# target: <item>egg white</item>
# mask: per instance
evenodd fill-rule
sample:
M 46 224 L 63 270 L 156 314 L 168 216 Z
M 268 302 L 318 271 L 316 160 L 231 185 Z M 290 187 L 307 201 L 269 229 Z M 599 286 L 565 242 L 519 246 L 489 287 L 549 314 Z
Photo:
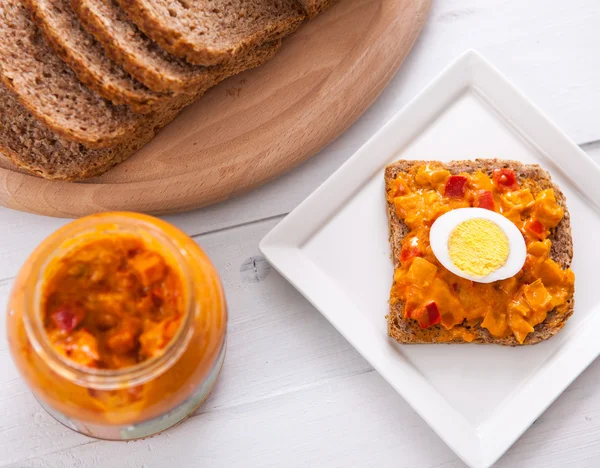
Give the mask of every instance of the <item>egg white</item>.
M 430 244 L 434 254 L 441 264 L 452 273 L 466 279 L 481 283 L 488 283 L 512 277 L 520 271 L 524 264 L 526 257 L 526 247 L 524 237 L 516 225 L 502 215 L 487 209 L 477 208 L 460 208 L 448 212 L 439 217 L 432 226 L 430 232 Z M 456 267 L 449 256 L 448 243 L 450 235 L 459 224 L 470 219 L 485 219 L 493 222 L 502 230 L 508 239 L 509 247 L 509 254 L 505 264 L 496 270 L 483 277 L 472 276 Z

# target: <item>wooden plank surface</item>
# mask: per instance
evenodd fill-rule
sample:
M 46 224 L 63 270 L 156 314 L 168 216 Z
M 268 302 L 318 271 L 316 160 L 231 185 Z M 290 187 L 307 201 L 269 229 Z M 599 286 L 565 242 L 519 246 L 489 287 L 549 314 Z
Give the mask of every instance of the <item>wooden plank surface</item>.
M 364 466 L 422 468 L 456 468 L 464 466 L 426 424 L 298 293 L 260 259 L 257 245 L 262 236 L 338 167 L 385 122 L 448 63 L 468 47 L 476 48 L 486 56 L 576 141 L 595 160 L 600 163 L 600 126 L 597 119 L 600 101 L 600 56 L 596 50 L 600 40 L 598 25 L 600 9 L 596 0 L 558 1 L 478 0 L 441 0 L 434 3 L 431 19 L 403 68 L 372 107 L 345 134 L 322 151 L 320 155 L 288 175 L 241 198 L 200 211 L 167 218 L 191 234 L 205 248 L 223 275 L 231 309 L 229 353 L 223 375 L 214 393 L 194 418 L 172 431 L 142 442 L 112 443 L 91 440 L 63 428 L 43 412 L 20 379 L 10 359 L 5 340 L 0 340 L 0 467 L 14 468 L 113 467 L 245 467 L 249 466 L 296 467 Z M 498 463 L 498 467 L 562 467 L 591 468 L 600 466 L 600 362 L 595 363 L 551 406 Z M 5 303 L 11 280 L 30 251 L 47 235 L 66 221 L 0 209 L 0 302 Z M 0 335 L 5 336 L 4 323 L 0 321 Z
M 463 466 L 427 425 L 298 292 L 264 262 L 257 249 L 257 243 L 279 220 L 273 219 L 230 230 L 199 236 L 197 240 L 213 259 L 222 276 L 231 312 L 227 361 L 215 392 L 195 416 L 178 428 L 147 440 L 125 443 L 94 441 L 63 428 L 42 410 L 19 378 L 4 347 L 0 351 L 1 384 L 4 404 L 0 458 L 10 466 L 44 467 L 81 466 L 91 467 L 146 466 L 236 466 L 384 466 L 397 467 L 397 450 L 402 452 L 402 466 L 411 467 Z M 557 451 L 567 453 L 562 460 L 579 461 L 578 467 L 597 466 L 600 461 L 600 393 L 595 390 L 600 373 L 600 363 L 595 363 L 538 421 L 510 451 L 499 466 L 552 466 Z M 0 300 L 5 300 L 10 284 L 9 280 L 0 286 Z

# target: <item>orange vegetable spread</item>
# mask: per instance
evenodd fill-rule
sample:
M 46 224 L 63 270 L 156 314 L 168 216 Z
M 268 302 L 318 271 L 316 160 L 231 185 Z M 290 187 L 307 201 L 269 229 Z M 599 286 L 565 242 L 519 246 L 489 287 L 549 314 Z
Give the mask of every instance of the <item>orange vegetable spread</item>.
M 161 254 L 151 251 L 139 238 L 124 236 L 115 236 L 95 240 L 80 246 L 61 260 L 46 283 L 42 299 L 45 329 L 52 344 L 59 353 L 83 366 L 107 369 L 118 369 L 131 366 L 162 353 L 179 328 L 184 312 L 181 278 L 167 264 Z
M 140 214 L 122 212 L 99 214 L 79 219 L 64 226 L 42 242 L 24 264 L 15 280 L 8 307 L 7 320 L 8 341 L 16 366 L 40 402 L 61 422 L 85 434 L 108 439 L 127 439 L 149 436 L 183 419 L 200 404 L 212 389 L 223 362 L 226 347 L 227 309 L 219 276 L 209 259 L 194 240 L 175 227 L 161 220 Z
M 83 366 L 106 369 L 119 369 L 133 365 L 160 354 L 175 335 L 184 315 L 183 287 L 181 278 L 166 262 L 160 254 L 149 249 L 141 239 L 128 236 L 114 236 L 94 240 L 79 247 L 60 260 L 52 275 L 46 282 L 42 302 L 45 329 L 52 344 L 59 353 Z
M 553 189 L 543 189 L 533 179 L 522 179 L 519 183 L 513 169 L 499 169 L 494 171 L 492 177 L 481 171 L 452 175 L 440 165 L 430 164 L 412 168 L 409 172 L 399 174 L 388 188 L 387 199 L 394 204 L 398 216 L 410 230 L 403 241 L 390 298 L 392 304 L 398 301 L 404 302 L 404 317 L 417 320 L 423 329 L 440 323 L 440 340 L 449 341 L 458 337 L 471 342 L 475 337 L 468 327 L 476 324 L 487 329 L 495 338 L 513 335 L 521 345 L 534 327 L 546 319 L 548 312 L 567 303 L 574 291 L 574 275 L 570 269 L 563 269 L 550 258 L 551 242 L 548 237 L 564 216 L 564 211 L 557 202 Z M 498 212 L 514 223 L 523 234 L 527 248 L 526 262 L 520 272 L 512 278 L 485 284 L 474 282 L 457 276 L 445 269 L 435 257 L 429 244 L 430 227 L 439 216 L 451 210 L 466 207 L 480 207 Z

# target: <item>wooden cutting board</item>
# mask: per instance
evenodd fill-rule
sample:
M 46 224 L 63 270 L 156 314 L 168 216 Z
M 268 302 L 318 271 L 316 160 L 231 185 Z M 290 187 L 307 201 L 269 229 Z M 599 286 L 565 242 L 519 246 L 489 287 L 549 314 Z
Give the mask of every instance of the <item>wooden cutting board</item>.
M 347 129 L 369 106 L 381 92 L 406 57 L 425 23 L 431 0 L 342 0 L 324 14 L 302 26 L 298 32 L 285 40 L 279 53 L 266 65 L 226 80 L 185 111 L 150 143 L 127 161 L 100 177 L 81 183 L 51 182 L 22 173 L 0 158 L 0 204 L 14 209 L 52 216 L 75 217 L 106 210 L 126 210 L 160 214 L 184 211 L 221 201 L 260 185 L 284 173 L 309 158 Z

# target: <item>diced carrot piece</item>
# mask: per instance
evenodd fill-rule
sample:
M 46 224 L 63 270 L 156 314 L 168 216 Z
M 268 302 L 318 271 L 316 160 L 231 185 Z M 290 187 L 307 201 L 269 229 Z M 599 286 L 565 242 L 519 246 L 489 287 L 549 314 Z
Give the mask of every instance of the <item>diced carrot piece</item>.
M 426 260 L 420 257 L 416 257 L 413 261 L 409 269 L 407 276 L 411 283 L 416 285 L 423 286 L 430 284 L 433 280 L 437 271 L 437 267 L 433 264 Z
M 534 331 L 534 328 L 527 322 L 523 316 L 517 313 L 510 313 L 508 323 L 516 338 L 519 344 L 523 344 L 528 334 Z
M 550 250 L 551 246 L 550 240 L 546 240 L 542 241 L 533 242 L 527 246 L 527 253 L 533 255 L 537 257 L 541 257 L 547 255 Z
M 563 217 L 564 215 L 564 209 L 557 203 L 553 189 L 547 189 L 542 191 L 536 196 L 533 211 L 535 218 L 541 221 L 546 226 L 550 228 L 557 226 Z
M 558 284 L 563 283 L 564 273 L 560 266 L 556 262 L 551 259 L 547 259 L 540 265 L 540 278 L 545 285 L 549 286 Z
M 167 273 L 167 267 L 163 259 L 158 254 L 151 252 L 144 252 L 137 255 L 130 261 L 132 266 L 137 272 L 143 285 L 147 287 L 163 279 Z
M 180 325 L 180 320 L 177 318 L 171 318 L 163 321 L 158 324 L 151 326 L 150 328 L 143 332 L 139 339 L 141 347 L 140 352 L 142 356 L 149 357 L 159 354 L 175 335 Z
M 122 354 L 126 354 L 134 350 L 136 346 L 136 342 L 134 334 L 130 329 L 123 329 L 117 330 L 109 336 L 106 342 L 108 348 L 112 351 L 116 353 Z
M 92 367 L 96 365 L 96 362 L 99 358 L 98 345 L 97 340 L 91 333 L 84 329 L 79 329 L 55 344 L 57 350 L 67 357 L 81 365 Z
M 544 313 L 550 311 L 552 308 L 552 297 L 540 279 L 538 279 L 532 283 L 523 287 L 524 289 L 524 295 L 527 302 L 534 311 Z
M 485 328 L 494 336 L 504 336 L 508 327 L 506 319 L 506 313 L 497 314 L 490 310 L 485 316 L 481 324 L 481 327 Z

